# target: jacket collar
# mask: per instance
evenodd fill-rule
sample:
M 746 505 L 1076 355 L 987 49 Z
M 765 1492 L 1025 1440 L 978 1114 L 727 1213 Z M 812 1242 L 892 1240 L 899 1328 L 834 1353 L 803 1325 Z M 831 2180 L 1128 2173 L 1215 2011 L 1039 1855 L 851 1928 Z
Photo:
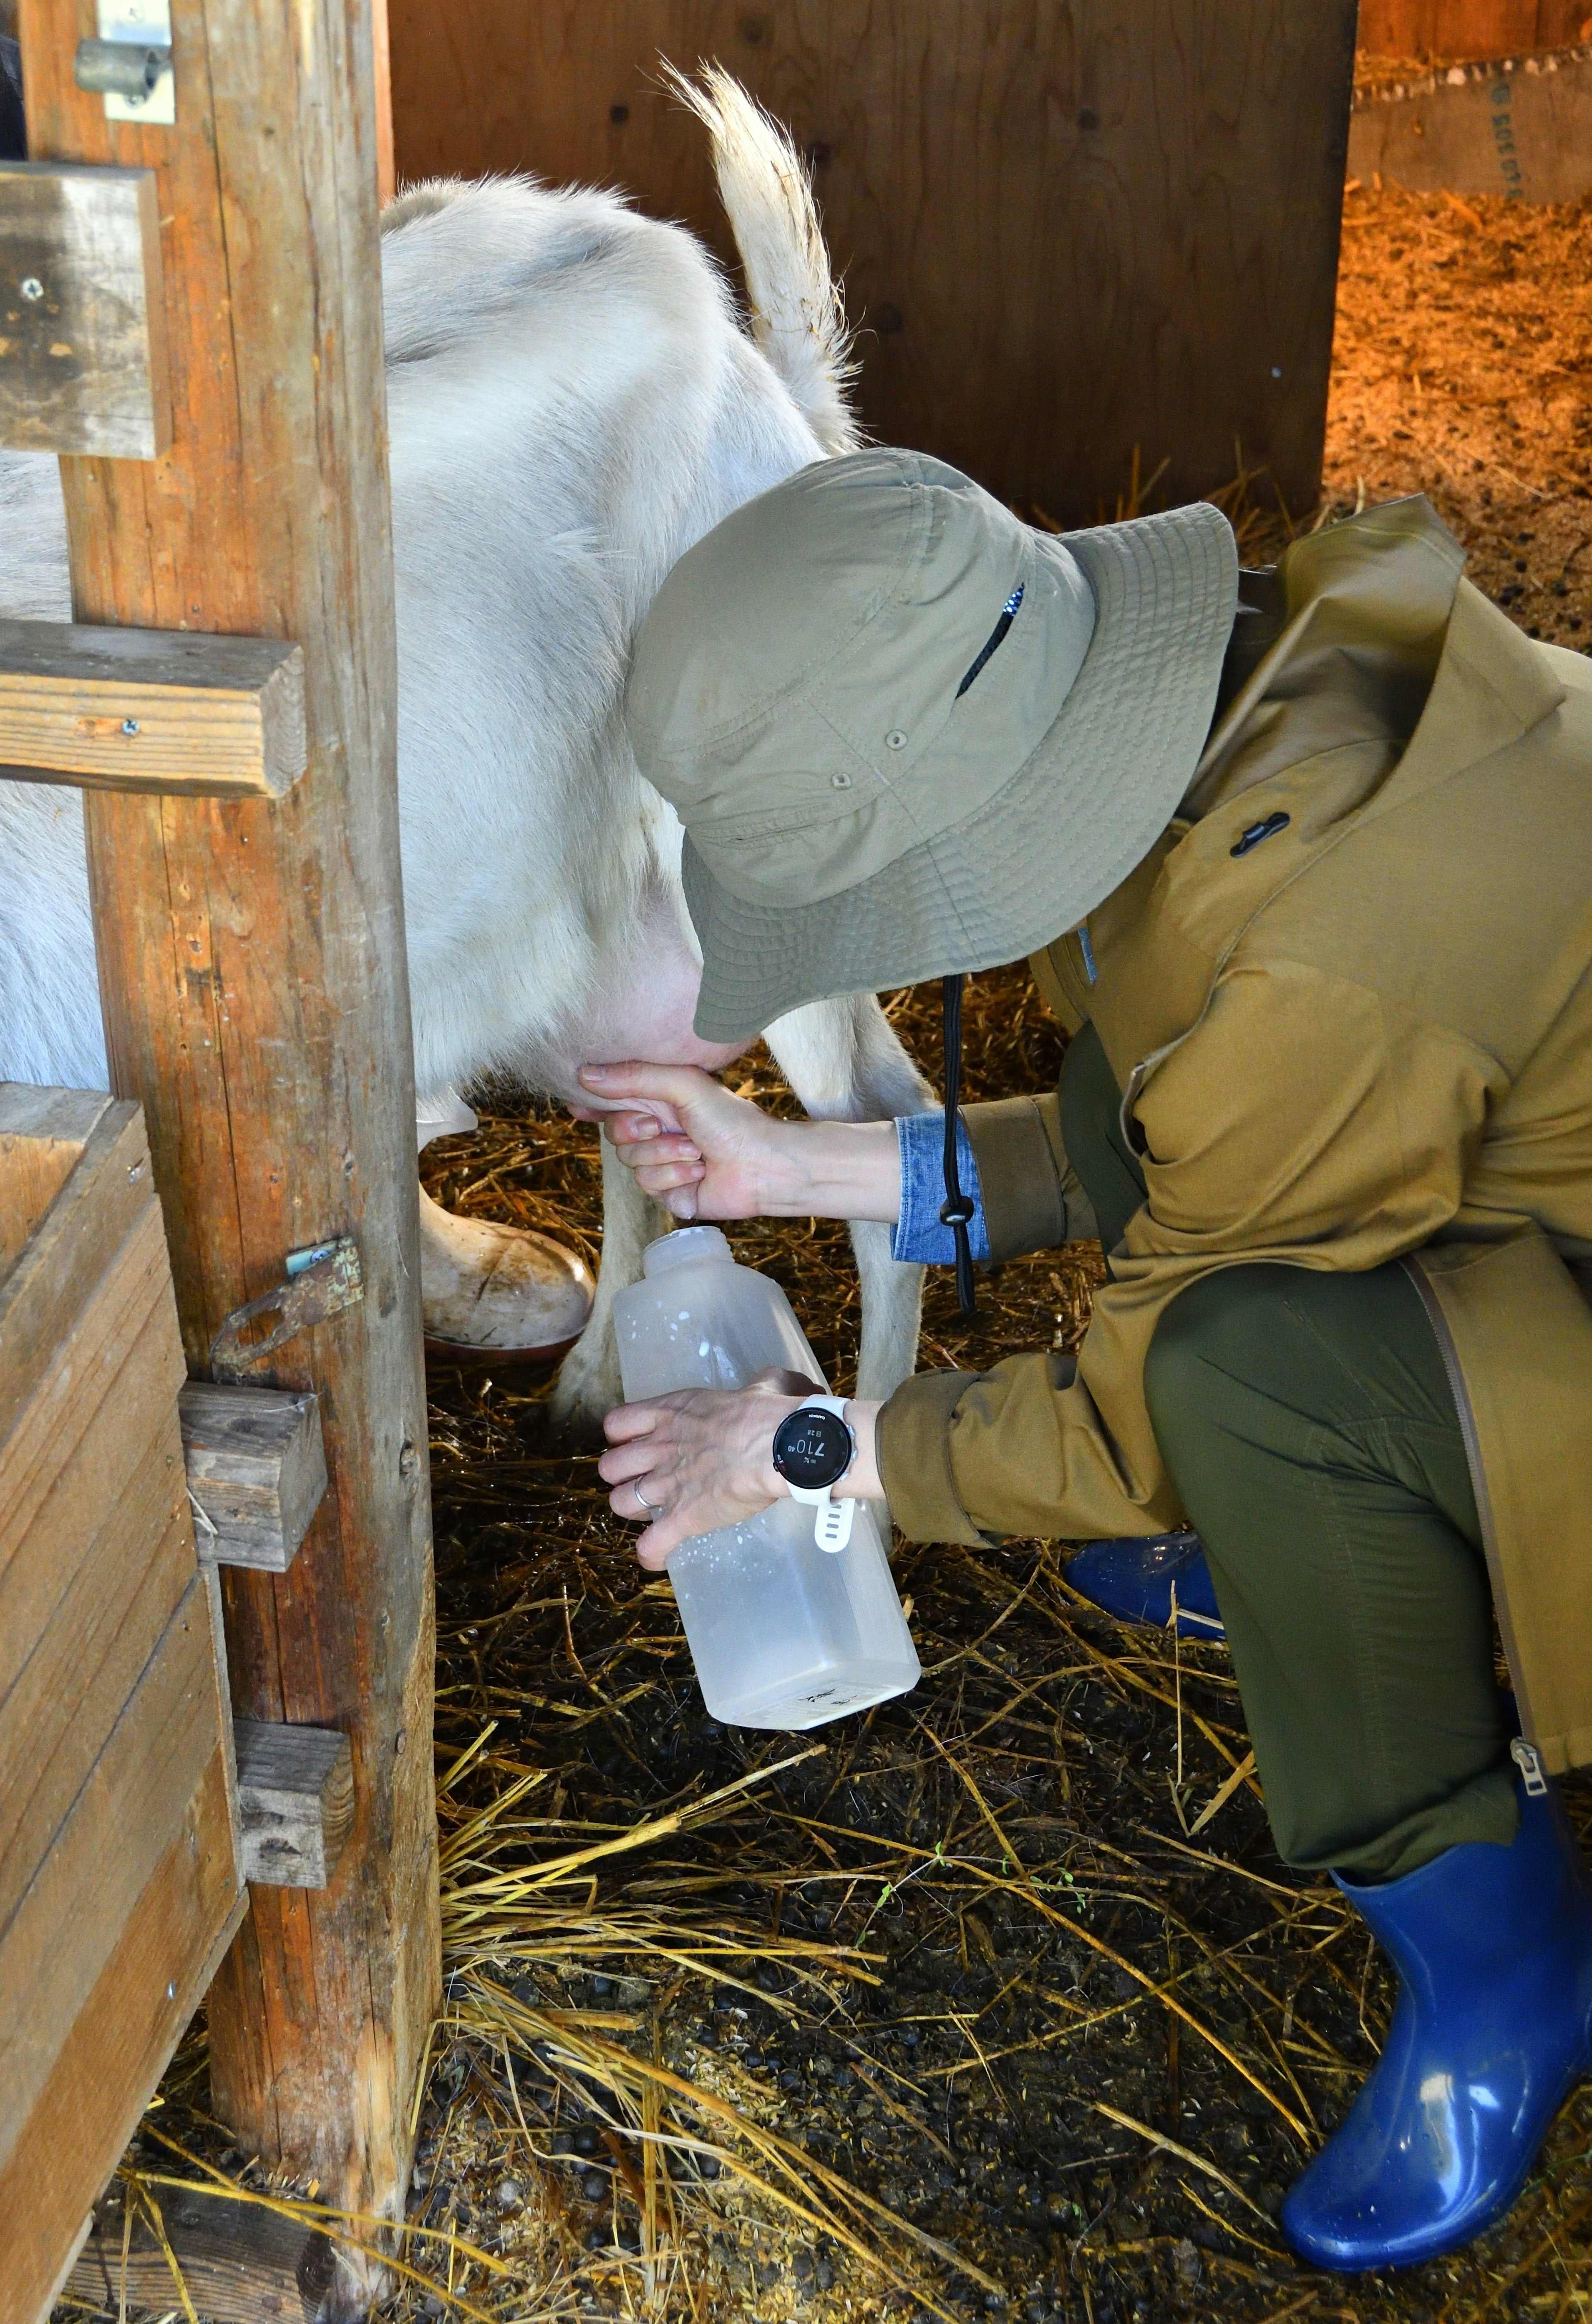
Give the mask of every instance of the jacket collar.
M 1543 651 L 1461 576 L 1462 553 L 1423 499 L 1394 504 L 1294 545 L 1287 558 L 1290 597 L 1297 599 L 1283 634 L 1223 715 L 1201 760 L 1186 809 L 1140 867 L 1090 918 L 1102 980 L 1090 1006 L 1120 1077 L 1141 1058 L 1136 1083 L 1198 1022 L 1224 962 L 1272 899 L 1353 831 L 1517 741 L 1556 708 L 1566 695 Z M 1261 847 L 1234 862 L 1229 844 L 1241 828 L 1281 800 L 1317 826 L 1302 848 Z
M 1292 764 L 1348 744 L 1370 742 L 1401 751 L 1417 725 L 1437 671 L 1464 561 L 1462 550 L 1422 495 L 1376 508 L 1291 544 L 1275 576 L 1284 597 L 1282 632 L 1212 729 L 1184 802 L 1184 815 L 1192 821 Z
M 1520 739 L 1566 700 L 1566 689 L 1555 675 L 1548 656 L 1472 585 L 1459 581 L 1440 662 L 1423 713 L 1383 798 L 1391 805 L 1459 772 Z
M 1462 576 L 1465 553 L 1422 494 L 1374 509 L 1292 544 L 1279 563 L 1287 614 L 1281 634 L 1218 721 L 1198 764 L 1183 810 L 1193 820 L 1290 766 L 1352 742 L 1377 742 L 1391 745 L 1398 760 L 1380 790 L 1386 802 L 1469 765 L 1519 737 L 1565 698 L 1545 655 Z

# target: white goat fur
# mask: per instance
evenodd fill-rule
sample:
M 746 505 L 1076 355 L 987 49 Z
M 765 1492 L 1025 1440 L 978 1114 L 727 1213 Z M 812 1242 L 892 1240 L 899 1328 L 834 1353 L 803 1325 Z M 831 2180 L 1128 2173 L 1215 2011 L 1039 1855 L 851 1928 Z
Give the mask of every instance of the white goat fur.
M 739 326 L 719 271 L 690 234 L 640 217 L 614 195 L 511 180 L 422 184 L 399 198 L 383 217 L 382 258 L 399 655 L 399 789 L 417 1084 L 424 1092 L 500 1074 L 570 1102 L 582 1060 L 643 1056 L 726 1062 L 690 1033 L 700 964 L 679 885 L 679 825 L 635 767 L 620 710 L 630 643 L 665 573 L 695 541 L 738 504 L 854 437 L 843 394 L 844 332 L 805 175 L 787 140 L 725 76 L 688 95 L 712 132 L 722 196 L 748 260 L 764 354 Z M 0 1077 L 94 1087 L 106 1082 L 79 803 L 69 790 L 0 782 Z M 768 1029 L 769 1043 L 802 1102 L 822 1115 L 872 1119 L 922 1108 L 928 1093 L 870 996 L 805 1008 Z M 0 453 L 0 615 L 69 619 L 66 541 L 56 463 L 49 456 Z M 608 1315 L 614 1293 L 635 1277 L 655 1215 L 605 1146 L 603 1259 L 593 1322 L 566 1366 L 558 1399 L 565 1417 L 589 1421 L 617 1392 Z M 919 1271 L 890 1262 L 887 1230 L 854 1231 L 865 1313 L 860 1394 L 886 1394 L 915 1360 Z

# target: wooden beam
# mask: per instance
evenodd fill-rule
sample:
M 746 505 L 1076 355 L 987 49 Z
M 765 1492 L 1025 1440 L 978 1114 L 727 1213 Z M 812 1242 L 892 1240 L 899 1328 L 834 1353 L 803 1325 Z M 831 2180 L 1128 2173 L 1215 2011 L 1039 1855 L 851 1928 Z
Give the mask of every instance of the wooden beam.
M 242 1854 L 244 1877 L 250 1883 L 279 1887 L 325 1888 L 333 1877 L 352 1825 L 354 1804 L 352 1755 L 347 1736 L 337 1731 L 238 1720 L 235 1723 Z
M 0 444 L 6 447 L 151 460 L 170 441 L 170 413 L 155 175 L 150 170 L 0 161 Z
M 303 658 L 297 646 L 272 641 L 25 621 L 0 621 L 0 778 L 208 798 L 279 798 L 303 773 L 307 762 Z
M 179 1399 L 188 1485 L 194 1506 L 198 1552 L 220 1564 L 286 1572 L 326 1492 L 327 1475 L 318 1399 L 308 1392 L 189 1382 Z
M 180 2191 L 167 2187 L 149 2190 L 161 2206 L 162 2226 L 194 2305 L 213 2324 L 313 2324 L 334 2282 L 335 2251 L 325 2233 L 243 2199 L 196 2186 Z M 124 2267 L 124 2190 L 116 2186 L 96 2207 L 87 2240 L 63 2289 L 76 2301 L 117 2313 L 124 2295 L 128 2311 L 171 2310 L 179 2301 L 169 2263 L 149 2220 L 136 2205 Z
M 323 2200 L 367 2214 L 401 2216 L 408 2181 L 410 2105 L 441 1984 L 431 1748 L 433 1643 L 411 1056 L 397 831 L 394 651 L 378 244 L 373 45 L 369 1 L 174 0 L 175 127 L 113 123 L 71 80 L 81 0 L 22 0 L 20 24 L 33 151 L 155 170 L 174 415 L 171 450 L 153 466 L 97 458 L 62 462 L 76 621 L 295 640 L 304 651 L 308 768 L 280 800 L 216 801 L 88 790 L 84 806 L 112 1083 L 144 1101 L 189 1370 L 199 1376 L 225 1319 L 281 1280 L 286 1252 L 341 1234 L 358 1240 L 366 1296 L 291 1340 L 260 1367 L 261 1383 L 319 1393 L 330 1487 L 288 1573 L 223 1571 L 234 1702 L 243 1717 L 346 1732 L 354 1766 L 354 1825 L 333 1885 L 318 1892 L 261 1887 L 207 2005 L 213 2107 L 248 2150 L 320 2181 Z M 347 2254 L 335 2312 L 352 2316 L 380 2279 Z

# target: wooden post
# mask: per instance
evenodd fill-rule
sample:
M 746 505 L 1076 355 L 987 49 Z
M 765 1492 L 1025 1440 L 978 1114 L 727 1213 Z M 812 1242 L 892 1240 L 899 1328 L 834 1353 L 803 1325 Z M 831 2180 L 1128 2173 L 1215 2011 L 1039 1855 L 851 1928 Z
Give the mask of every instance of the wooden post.
M 322 1892 L 263 1887 L 209 1996 L 213 2101 L 244 2145 L 319 2180 L 321 2200 L 398 2217 L 408 2181 L 410 2107 L 440 1984 L 431 1743 L 433 1640 L 410 1041 L 396 816 L 393 621 L 377 228 L 377 164 L 371 0 L 260 7 L 254 0 L 173 0 L 176 127 L 116 124 L 73 83 L 73 51 L 93 17 L 78 0 L 22 0 L 21 26 L 33 154 L 152 169 L 157 174 L 171 403 L 171 449 L 156 461 L 62 460 L 78 621 L 285 639 L 303 648 L 308 768 L 281 799 L 215 800 L 100 791 L 84 798 L 113 1086 L 145 1105 L 190 1374 L 205 1377 L 211 1341 L 232 1311 L 281 1282 L 287 1252 L 340 1235 L 357 1240 L 363 1298 L 289 1341 L 251 1379 L 318 1394 L 331 1485 L 289 1571 L 224 1574 L 235 1702 L 244 1718 L 345 1730 L 354 1749 L 354 1823 L 331 1885 Z M 351 2257 L 333 2316 L 363 2314 L 372 2287 Z

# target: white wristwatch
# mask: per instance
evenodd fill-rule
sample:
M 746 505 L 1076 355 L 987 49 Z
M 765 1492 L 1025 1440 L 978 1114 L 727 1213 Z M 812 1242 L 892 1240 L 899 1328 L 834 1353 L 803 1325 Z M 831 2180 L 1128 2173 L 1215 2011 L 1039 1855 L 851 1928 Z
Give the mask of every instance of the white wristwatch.
M 842 1551 L 851 1538 L 856 1507 L 854 1498 L 833 1499 L 831 1489 L 851 1471 L 858 1453 L 855 1434 L 844 1417 L 844 1399 L 828 1396 L 811 1397 L 782 1421 L 775 1434 L 772 1456 L 775 1471 L 785 1480 L 793 1499 L 815 1507 L 814 1536 L 818 1547 L 829 1552 Z

